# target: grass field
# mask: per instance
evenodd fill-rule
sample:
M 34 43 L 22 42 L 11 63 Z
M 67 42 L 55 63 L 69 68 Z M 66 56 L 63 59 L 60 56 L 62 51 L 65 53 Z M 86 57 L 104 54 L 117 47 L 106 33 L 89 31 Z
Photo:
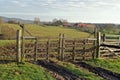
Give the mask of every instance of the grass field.
M 30 32 L 33 36 L 54 36 L 52 37 L 57 36 L 61 33 L 64 34 L 65 34 L 66 37 L 77 38 L 79 37 L 80 38 L 88 37 L 90 35 L 88 33 L 79 31 L 74 29 L 67 28 L 58 26 L 43 26 L 45 27 L 33 24 L 26 24 L 25 27 L 26 30 Z M 15 30 L 22 29 L 18 26 L 20 25 L 12 24 L 4 23 L 6 24 L 1 24 L 1 26 L 7 26 L 14 29 Z M 25 35 L 29 35 L 26 33 L 25 31 Z
M 120 73 L 120 59 L 97 59 L 88 61 L 85 62 L 93 66 L 105 68 L 105 69 L 118 73 Z
M 70 63 L 64 62 L 60 62 L 60 60 L 57 64 L 62 66 L 67 70 L 73 73 L 74 74 L 79 75 L 77 76 L 83 77 L 89 80 L 104 80 L 102 78 L 90 72 L 85 69 L 78 67 L 77 67 L 74 65 Z
M 0 80 L 56 80 L 50 76 L 51 75 L 47 73 L 42 67 L 28 63 L 22 64 L 17 65 L 16 63 L 10 63 L 6 64 L 0 64 Z

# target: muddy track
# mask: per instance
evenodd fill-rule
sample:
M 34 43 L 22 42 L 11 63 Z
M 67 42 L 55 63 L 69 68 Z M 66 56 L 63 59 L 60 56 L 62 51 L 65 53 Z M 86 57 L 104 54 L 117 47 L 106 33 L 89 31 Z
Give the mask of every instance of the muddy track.
M 120 80 L 120 74 L 107 70 L 100 67 L 95 67 L 88 64 L 84 62 L 80 62 L 78 63 L 73 63 L 76 65 L 84 68 L 89 70 L 89 71 L 94 73 L 97 74 L 102 77 L 106 80 Z
M 81 78 L 78 76 L 73 74 L 65 69 L 61 66 L 58 65 L 53 62 L 51 62 L 39 60 L 38 63 L 40 65 L 43 67 L 47 68 L 49 70 L 57 73 L 63 77 L 64 79 L 65 80 L 86 80 L 88 79 L 82 78 Z

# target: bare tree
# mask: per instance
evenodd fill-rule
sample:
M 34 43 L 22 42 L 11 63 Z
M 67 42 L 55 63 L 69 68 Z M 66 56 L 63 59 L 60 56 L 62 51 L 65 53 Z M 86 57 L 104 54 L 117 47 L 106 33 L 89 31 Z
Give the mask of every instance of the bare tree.
M 36 17 L 34 19 L 34 23 L 36 24 L 40 24 L 40 18 Z

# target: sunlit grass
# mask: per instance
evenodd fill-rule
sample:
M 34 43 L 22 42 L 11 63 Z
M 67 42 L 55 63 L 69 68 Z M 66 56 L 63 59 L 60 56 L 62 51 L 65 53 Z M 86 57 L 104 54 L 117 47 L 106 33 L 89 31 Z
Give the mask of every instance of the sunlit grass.
M 14 40 L 0 40 L 0 46 L 9 46 L 15 44 L 17 42 Z
M 94 66 L 99 67 L 101 67 L 109 70 L 115 72 L 120 73 L 120 59 L 96 59 L 94 60 L 86 61 L 86 63 L 87 63 Z
M 18 65 L 15 63 L 10 63 L 6 64 L 0 64 L 0 80 L 56 80 L 49 75 L 51 74 L 49 74 L 45 71 L 46 70 L 42 68 L 42 67 L 28 63 L 22 64 L 18 64 Z

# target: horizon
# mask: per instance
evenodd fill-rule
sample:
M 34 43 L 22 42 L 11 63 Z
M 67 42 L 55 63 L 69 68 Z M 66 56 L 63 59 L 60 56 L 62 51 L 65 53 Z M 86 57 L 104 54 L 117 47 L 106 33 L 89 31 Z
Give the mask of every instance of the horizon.
M 93 24 L 111 24 L 120 25 L 120 23 L 108 23 L 110 22 L 106 23 L 98 23 L 86 22 L 70 22 L 70 21 L 67 23 L 80 23 Z M 27 19 L 15 17 L 10 17 L 4 16 L 0 16 L 1 17 L 9 18 L 12 19 L 16 19 L 27 20 L 34 21 L 34 17 L 33 19 Z M 50 21 L 39 21 L 42 22 L 52 22 L 52 20 Z M 58 20 L 59 20 L 59 19 L 58 18 Z
M 37 1 L 31 0 L 0 0 L 0 6 L 1 4 L 0 11 L 1 9 L 0 16 L 2 16 L 12 18 L 20 18 L 26 20 L 34 20 L 35 16 L 36 17 L 40 18 L 40 21 L 51 21 L 55 18 L 60 19 L 64 19 L 68 21 L 69 22 L 74 22 L 91 23 L 107 23 L 120 24 L 120 15 L 119 17 L 120 11 L 120 1 L 118 0 L 105 0 L 107 1 L 101 0 L 49 0 L 43 1 L 45 0 L 35 0 Z

